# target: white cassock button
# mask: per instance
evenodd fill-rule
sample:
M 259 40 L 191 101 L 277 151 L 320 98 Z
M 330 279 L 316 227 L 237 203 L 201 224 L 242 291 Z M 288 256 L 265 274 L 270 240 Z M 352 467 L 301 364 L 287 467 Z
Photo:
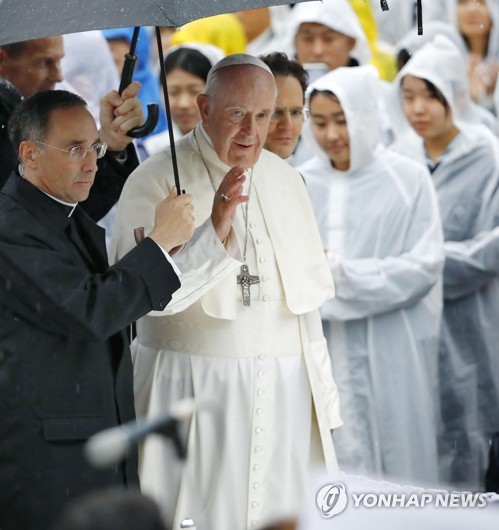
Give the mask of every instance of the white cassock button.
M 269 276 L 265 275 L 262 277 L 262 281 L 265 282 L 269 281 Z
M 263 354 L 259 354 L 257 358 L 259 359 L 257 360 L 262 360 L 264 359 L 264 355 Z
M 252 509 L 253 508 L 257 508 L 259 505 L 259 503 L 255 501 L 254 500 L 251 504 Z
M 262 243 L 262 240 L 258 238 L 257 238 L 255 242 L 258 246 L 259 245 Z
M 258 471 L 260 468 L 261 467 L 257 464 L 256 463 L 253 467 L 254 472 L 255 471 Z
M 254 450 L 256 454 L 257 453 L 258 453 L 262 451 L 262 450 L 261 446 L 256 446 Z
M 259 389 L 258 391 L 257 389 L 257 394 L 258 396 L 262 396 L 264 393 L 265 392 L 261 389 Z
M 254 489 L 258 489 L 260 486 L 260 484 L 258 483 L 253 483 L 253 487 Z
M 265 375 L 265 371 L 261 370 L 260 369 L 257 373 L 258 378 L 259 377 L 263 377 Z
M 258 408 L 256 411 L 257 415 L 261 415 L 263 413 L 263 409 L 262 408 Z
M 249 227 L 253 229 L 253 227 L 254 229 L 256 225 L 255 224 L 255 223 L 251 222 L 249 225 Z
M 271 298 L 267 295 L 264 295 L 262 298 L 263 301 L 267 301 Z
M 266 258 L 264 257 L 260 257 L 259 260 L 260 263 L 264 263 L 266 262 Z
M 257 434 L 260 434 L 262 432 L 262 428 L 257 427 L 255 430 L 256 435 Z
M 258 525 L 258 521 L 253 520 L 252 522 L 251 520 L 251 525 L 252 527 L 256 527 Z

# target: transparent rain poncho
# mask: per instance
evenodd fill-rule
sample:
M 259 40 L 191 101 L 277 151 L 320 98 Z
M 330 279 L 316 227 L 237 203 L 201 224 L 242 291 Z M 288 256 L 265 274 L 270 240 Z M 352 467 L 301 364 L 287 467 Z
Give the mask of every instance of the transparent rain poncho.
M 441 408 L 442 422 L 440 431 L 439 456 L 441 479 L 456 486 L 483 490 L 483 479 L 488 457 L 490 435 L 499 429 L 499 354 L 497 348 L 499 341 L 499 196 L 499 157 L 497 139 L 487 128 L 479 124 L 468 97 L 465 68 L 452 43 L 443 37 L 438 38 L 421 48 L 401 71 L 395 83 L 398 93 L 395 110 L 403 123 L 401 81 L 408 74 L 430 81 L 438 88 L 448 102 L 454 123 L 461 130 L 438 160 L 431 177 L 437 192 L 444 233 L 446 261 L 444 271 L 444 316 L 442 324 L 439 359 Z M 413 132 L 406 119 L 406 132 L 393 148 L 426 164 L 427 157 L 422 139 Z
M 117 90 L 119 86 L 119 76 L 107 42 L 99 30 L 65 35 L 64 42 L 65 55 L 61 63 L 64 80 L 59 88 L 69 90 L 78 94 L 87 101 L 89 110 L 99 124 L 100 101 L 102 97 L 112 90 Z
M 487 58 L 492 58 L 499 59 L 499 3 L 495 0 L 487 0 L 486 4 L 492 20 L 492 26 L 488 42 L 487 54 Z M 440 0 L 435 4 L 441 3 L 439 10 L 440 19 L 450 23 L 459 31 L 457 16 L 457 5 L 460 0 Z
M 348 0 L 325 0 L 322 2 L 316 2 L 297 4 L 292 11 L 289 22 L 289 37 L 292 42 L 301 24 L 306 23 L 317 23 L 354 38 L 356 42 L 354 47 L 350 55 L 361 64 L 368 64 L 371 58 L 371 52 L 367 38 L 354 10 L 351 6 Z
M 332 91 L 338 98 L 346 117 L 350 142 L 350 169 L 344 172 L 336 170 L 325 153 L 315 143 L 317 156 L 298 168 L 306 181 L 336 286 L 336 297 L 325 304 L 321 310 L 339 394 L 344 425 L 333 434 L 340 468 L 368 474 L 379 474 L 414 481 L 437 481 L 437 348 L 442 305 L 441 276 L 443 261 L 443 240 L 435 193 L 427 169 L 411 160 L 382 148 L 378 141 L 375 78 L 372 66 L 355 68 L 339 68 L 324 76 L 308 88 L 307 103 L 313 90 Z M 303 134 L 312 137 L 310 119 Z

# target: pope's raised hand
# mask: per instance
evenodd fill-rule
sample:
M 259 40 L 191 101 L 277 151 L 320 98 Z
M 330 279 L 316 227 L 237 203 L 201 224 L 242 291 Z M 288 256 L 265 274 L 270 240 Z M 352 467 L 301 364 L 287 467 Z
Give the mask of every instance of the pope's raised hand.
M 247 201 L 248 197 L 243 194 L 243 184 L 245 180 L 244 169 L 239 166 L 235 166 L 225 176 L 215 194 L 213 204 L 211 217 L 213 225 L 219 239 L 223 242 L 228 235 L 233 222 L 236 211 L 238 205 Z

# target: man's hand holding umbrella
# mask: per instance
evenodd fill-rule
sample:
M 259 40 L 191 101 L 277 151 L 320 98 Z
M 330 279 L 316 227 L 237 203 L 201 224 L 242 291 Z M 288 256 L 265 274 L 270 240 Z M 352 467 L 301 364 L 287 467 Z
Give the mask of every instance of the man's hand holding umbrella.
M 102 98 L 100 104 L 100 137 L 101 141 L 107 144 L 110 151 L 119 152 L 125 149 L 133 139 L 127 133 L 132 129 L 140 126 L 144 123 L 145 118 L 141 103 L 137 96 L 140 90 L 141 86 L 139 82 L 133 80 L 124 90 L 121 95 L 116 91 L 111 91 Z

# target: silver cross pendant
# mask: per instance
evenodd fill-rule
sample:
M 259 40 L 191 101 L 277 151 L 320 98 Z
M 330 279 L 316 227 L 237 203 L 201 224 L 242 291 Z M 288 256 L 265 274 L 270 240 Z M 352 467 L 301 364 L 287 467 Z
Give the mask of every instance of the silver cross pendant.
M 260 281 L 259 276 L 255 275 L 250 275 L 246 264 L 241 265 L 241 274 L 237 276 L 237 284 L 241 285 L 242 292 L 243 306 L 248 308 L 250 305 L 250 285 L 259 283 Z

